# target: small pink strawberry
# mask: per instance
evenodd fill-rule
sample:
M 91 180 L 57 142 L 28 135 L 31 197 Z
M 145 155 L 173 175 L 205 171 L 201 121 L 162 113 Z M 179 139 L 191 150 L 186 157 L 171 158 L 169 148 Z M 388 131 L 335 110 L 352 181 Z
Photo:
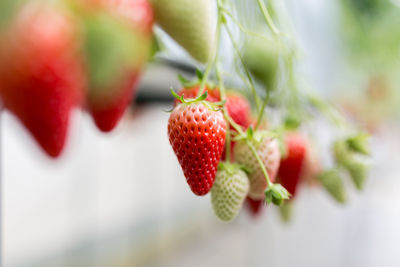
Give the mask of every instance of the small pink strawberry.
M 253 133 L 246 139 L 241 139 L 236 142 L 234 153 L 234 157 L 237 162 L 249 168 L 250 172 L 249 176 L 250 186 L 249 196 L 257 201 L 264 198 L 264 194 L 267 187 L 267 182 L 260 165 L 254 154 L 249 147 L 248 142 L 249 142 L 255 147 L 256 151 L 268 173 L 271 182 L 274 181 L 279 167 L 281 154 L 280 151 L 278 141 L 269 137 L 265 131 L 257 131 Z
M 170 143 L 175 153 L 182 168 L 187 181 L 193 193 L 200 196 L 206 194 L 210 191 L 215 179 L 218 164 L 220 160 L 225 143 L 226 131 L 226 124 L 221 111 L 216 111 L 211 102 L 203 101 L 207 97 L 207 93 L 196 99 L 186 100 L 182 97 L 176 96 L 182 103 L 177 105 L 173 110 L 168 121 L 168 134 Z

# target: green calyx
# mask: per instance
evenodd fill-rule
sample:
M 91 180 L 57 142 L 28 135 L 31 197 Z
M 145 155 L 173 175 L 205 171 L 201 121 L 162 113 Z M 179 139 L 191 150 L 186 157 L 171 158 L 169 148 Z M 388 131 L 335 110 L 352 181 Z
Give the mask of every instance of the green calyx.
M 196 76 L 193 80 L 189 80 L 182 76 L 183 75 L 178 74 L 178 79 L 183 87 L 186 88 L 191 88 L 197 85 L 201 85 L 202 82 L 204 78 L 204 73 L 197 69 L 196 70 Z M 204 84 L 209 88 L 215 88 L 215 84 L 209 81 Z
M 272 203 L 275 205 L 279 206 L 283 204 L 284 202 L 284 200 L 288 200 L 289 199 L 291 195 L 290 194 L 282 185 L 278 184 L 270 184 L 265 191 L 265 202 L 268 204 Z
M 353 182 L 353 183 L 358 190 L 361 190 L 364 186 L 367 175 L 368 167 L 361 157 L 369 154 L 368 139 L 368 135 L 364 134 L 357 134 L 357 135 L 341 140 L 336 141 L 333 148 L 334 152 L 334 156 L 338 166 L 346 170 Z
M 220 162 L 218 166 L 218 170 L 222 170 L 226 171 L 229 175 L 231 175 L 235 174 L 238 170 L 242 170 L 243 171 L 247 174 L 251 173 L 250 172 L 249 168 L 241 164 L 228 162 Z
M 369 155 L 370 153 L 370 149 L 368 143 L 369 139 L 369 135 L 364 133 L 359 133 L 355 135 L 350 137 L 345 140 L 347 146 L 349 150 L 353 151 L 353 152 L 365 155 Z
M 205 101 L 208 95 L 208 92 L 206 91 L 201 95 L 196 98 L 187 98 L 189 99 L 184 98 L 184 94 L 181 96 L 176 93 L 172 88 L 170 93 L 184 105 L 190 105 L 196 103 L 201 103 L 210 110 L 215 111 L 220 111 L 223 107 L 224 106 L 226 101 L 214 102 Z
M 246 131 L 242 133 L 235 136 L 234 141 L 239 141 L 243 140 L 246 141 L 246 140 L 251 142 L 251 143 L 257 147 L 266 139 L 264 138 L 269 138 L 273 139 L 282 140 L 282 133 L 279 129 L 269 130 L 270 131 L 262 130 L 254 130 L 252 126 L 250 126 Z M 284 146 L 282 150 L 285 150 Z M 283 142 L 279 142 L 280 144 Z
M 253 127 L 251 125 L 246 131 L 242 133 L 237 135 L 234 139 L 234 141 L 247 140 L 251 142 L 253 144 L 257 146 L 262 143 L 262 141 L 267 137 L 272 135 L 267 131 L 263 130 L 258 130 L 254 131 Z

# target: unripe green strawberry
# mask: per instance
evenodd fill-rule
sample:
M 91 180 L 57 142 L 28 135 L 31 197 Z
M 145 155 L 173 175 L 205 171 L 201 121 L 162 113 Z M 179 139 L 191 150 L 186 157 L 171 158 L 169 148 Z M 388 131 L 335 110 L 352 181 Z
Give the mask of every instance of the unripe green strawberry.
M 337 202 L 341 203 L 345 203 L 347 200 L 347 196 L 344 184 L 337 170 L 328 170 L 319 174 L 317 178 L 325 189 Z
M 152 0 L 156 21 L 160 27 L 164 30 L 176 41 L 189 52 L 191 56 L 202 63 L 206 63 L 210 59 L 212 51 L 213 39 L 212 15 L 213 13 L 211 0 Z
M 250 187 L 249 196 L 255 200 L 264 198 L 264 192 L 267 187 L 267 181 L 255 156 L 247 144 L 246 140 L 242 139 L 236 143 L 234 151 L 234 157 L 237 162 L 249 168 L 250 174 L 248 175 L 250 183 Z M 254 132 L 254 136 L 251 140 L 268 173 L 271 182 L 274 181 L 279 167 L 281 155 L 278 140 L 272 139 L 265 135 L 265 132 L 260 131 L 258 132 Z
M 222 152 L 224 147 L 226 134 L 226 124 L 221 111 L 216 111 L 210 107 L 212 104 L 208 102 L 195 100 L 187 103 L 182 97 L 181 100 L 183 103 L 177 105 L 173 110 L 168 121 L 168 134 L 170 143 L 177 157 L 189 185 L 193 193 L 197 195 L 205 195 L 210 191 L 215 179 L 218 164 L 221 158 Z M 207 94 L 205 94 L 203 99 L 204 100 Z
M 272 90 L 275 88 L 277 81 L 277 77 L 279 65 L 279 52 L 278 45 L 275 41 L 267 42 L 263 39 L 259 38 L 250 38 L 246 43 L 244 49 L 244 60 L 245 64 L 250 71 L 258 81 L 262 83 L 268 90 Z
M 237 165 L 232 164 L 228 163 L 221 163 L 218 168 L 215 181 L 213 186 L 211 190 L 211 200 L 215 214 L 217 215 L 217 217 L 223 221 L 230 221 L 234 219 L 238 214 L 248 193 L 249 189 L 249 182 L 246 173 Z
M 148 58 L 151 39 L 153 15 L 150 3 L 146 0 L 74 0 L 77 2 L 75 10 L 82 23 L 84 35 L 87 66 L 89 77 L 89 88 L 87 96 L 87 106 L 97 126 L 101 131 L 108 132 L 115 128 L 135 94 L 142 69 Z

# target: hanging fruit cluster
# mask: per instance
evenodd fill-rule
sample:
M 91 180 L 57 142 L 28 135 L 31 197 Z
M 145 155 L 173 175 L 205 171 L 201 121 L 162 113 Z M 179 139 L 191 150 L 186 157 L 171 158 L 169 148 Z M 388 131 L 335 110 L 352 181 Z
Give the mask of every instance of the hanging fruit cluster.
M 190 82 L 179 76 L 183 87 L 178 93 L 172 92 L 176 99 L 168 123 L 168 134 L 171 145 L 177 157 L 190 188 L 195 195 L 202 196 L 210 192 L 212 205 L 217 217 L 224 221 L 231 221 L 238 215 L 244 203 L 251 213 L 257 215 L 262 209 L 262 203 L 272 203 L 280 207 L 282 218 L 287 221 L 290 217 L 291 207 L 299 190 L 299 185 L 321 185 L 337 202 L 344 203 L 347 199 L 345 184 L 341 176 L 348 174 L 358 190 L 363 188 L 367 172 L 368 137 L 349 125 L 343 117 L 328 103 L 306 91 L 300 84 L 296 64 L 297 47 L 292 38 L 280 31 L 276 25 L 284 17 L 282 9 L 273 1 L 269 1 L 269 7 L 261 0 L 256 1 L 264 23 L 268 26 L 257 32 L 252 32 L 233 15 L 238 12 L 230 1 L 216 0 L 218 13 L 215 37 L 210 39 L 212 30 L 207 23 L 197 23 L 191 26 L 188 21 L 196 11 L 193 6 L 183 1 L 154 1 L 162 3 L 157 10 L 167 17 L 168 24 L 159 24 L 197 60 L 202 61 L 205 55 L 209 55 L 205 73 L 197 71 L 197 80 Z M 324 167 L 320 155 L 314 145 L 312 135 L 307 134 L 307 127 L 323 118 L 332 123 L 332 131 L 337 134 L 330 147 L 335 164 Z M 219 54 L 222 49 L 220 42 L 222 33 L 227 34 L 234 50 L 233 61 L 238 64 L 234 74 L 242 78 L 243 83 L 236 86 L 237 90 L 225 88 L 224 74 L 229 72 Z M 242 47 L 233 34 L 232 25 L 244 35 Z M 276 111 L 280 114 L 275 123 L 268 115 Z M 211 5 L 211 1 L 198 1 L 204 4 L 202 10 Z M 191 45 L 185 46 L 194 40 L 198 40 L 196 49 Z M 207 79 L 213 73 L 215 85 Z M 251 98 L 246 97 L 243 91 L 247 91 Z M 212 41 L 213 45 L 204 43 Z
M 297 61 L 298 47 L 288 26 L 283 5 L 273 1 L 254 0 L 257 11 L 250 20 L 263 22 L 253 31 L 239 20 L 240 11 L 232 1 L 216 0 L 217 22 L 213 24 L 214 0 L 103 0 L 19 1 L 5 0 L 0 6 L 5 12 L 0 12 L 0 96 L 5 108 L 17 116 L 45 151 L 52 157 L 59 156 L 66 142 L 71 110 L 81 107 L 90 114 L 100 131 L 108 132 L 115 128 L 133 97 L 141 72 L 149 57 L 153 39 L 153 21 L 188 52 L 195 61 L 206 64 L 204 72 L 197 70 L 197 80 L 189 81 L 179 75 L 183 88 L 178 92 L 171 91 L 175 98 L 168 122 L 168 137 L 192 192 L 200 197 L 209 193 L 215 213 L 221 220 L 228 221 L 236 218 L 244 202 L 252 214 L 259 214 L 264 202 L 279 205 L 286 220 L 300 184 L 320 185 L 339 202 L 346 202 L 346 193 L 342 175 L 348 173 L 358 190 L 362 188 L 367 174 L 368 137 L 350 126 L 331 105 L 306 90 L 299 80 Z M 321 153 L 314 144 L 313 135 L 307 134 L 309 126 L 319 120 L 331 121 L 331 131 L 336 134 L 330 150 L 335 163 L 325 166 L 321 159 Z M 220 55 L 222 48 L 221 41 L 223 33 L 230 42 L 234 53 L 230 56 L 233 66 L 227 67 Z M 228 85 L 226 76 L 240 77 L 241 82 Z
M 18 117 L 48 155 L 52 157 L 59 156 L 65 145 L 68 134 L 71 112 L 74 108 L 83 108 L 89 112 L 100 131 L 109 132 L 116 126 L 132 99 L 143 67 L 148 59 L 152 37 L 153 13 L 150 3 L 146 0 L 83 0 L 49 1 L 16 1 L 6 0 L 3 5 L 9 3 L 9 10 L 15 14 L 2 23 L 0 31 L 1 38 L 0 49 L 0 94 L 4 107 Z

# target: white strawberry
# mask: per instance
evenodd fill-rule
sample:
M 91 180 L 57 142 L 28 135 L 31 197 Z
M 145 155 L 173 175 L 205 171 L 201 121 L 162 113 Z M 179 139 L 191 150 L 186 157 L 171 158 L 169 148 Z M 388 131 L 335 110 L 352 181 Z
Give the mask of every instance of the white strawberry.
M 152 0 L 153 7 L 157 24 L 185 49 L 190 53 L 192 57 L 201 62 L 205 63 L 210 59 L 213 42 L 213 38 L 212 15 L 213 13 L 211 0 Z
M 267 182 L 259 163 L 247 143 L 247 139 L 241 139 L 236 143 L 234 151 L 234 157 L 237 162 L 247 167 L 250 172 L 248 176 L 249 177 L 250 185 L 249 196 L 256 200 L 264 198 L 264 193 L 267 186 Z M 250 140 L 250 141 L 254 146 L 260 158 L 266 169 L 271 182 L 274 182 L 279 167 L 281 155 L 278 140 L 276 139 L 272 139 L 265 134 L 267 132 L 259 131 L 254 133 Z
M 224 221 L 230 221 L 234 219 L 238 214 L 241 208 L 248 193 L 249 189 L 249 182 L 246 173 L 240 169 L 239 165 L 236 164 L 224 163 L 219 164 L 214 184 L 211 190 L 211 199 L 214 211 L 218 218 Z

